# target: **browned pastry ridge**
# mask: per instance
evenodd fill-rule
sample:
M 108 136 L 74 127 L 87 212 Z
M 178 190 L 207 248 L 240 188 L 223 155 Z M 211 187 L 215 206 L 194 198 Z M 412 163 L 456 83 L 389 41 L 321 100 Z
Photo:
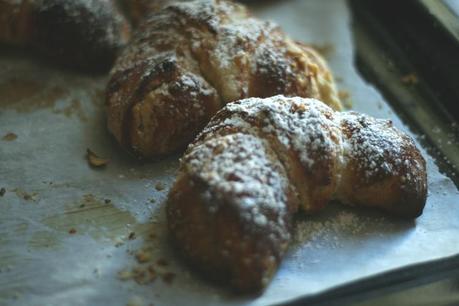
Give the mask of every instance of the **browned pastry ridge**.
M 142 20 L 151 14 L 159 10 L 166 5 L 172 2 L 185 1 L 183 0 L 121 0 L 122 6 L 128 17 L 134 26 L 138 26 Z
M 266 97 L 278 94 L 316 98 L 320 99 L 335 109 L 340 109 L 341 105 L 337 97 L 333 78 L 323 59 L 309 47 L 293 41 L 276 25 L 251 17 L 244 6 L 222 0 L 192 0 L 175 2 L 156 12 L 142 22 L 129 45 L 118 59 L 112 71 L 106 94 L 108 128 L 122 146 L 142 157 L 149 158 L 166 155 L 185 147 L 208 122 L 215 113 L 228 102 L 247 97 Z
M 130 26 L 118 10 L 112 0 L 0 0 L 0 43 L 27 47 L 47 56 L 54 62 L 74 68 L 93 71 L 100 71 L 107 70 L 111 67 L 120 48 L 126 44 L 130 36 Z
M 187 150 L 183 157 L 176 181 L 169 194 L 166 208 L 170 235 L 179 252 L 196 268 L 209 277 L 222 282 L 240 291 L 248 292 L 261 290 L 267 285 L 278 266 L 289 244 L 292 218 L 299 209 L 308 213 L 316 212 L 333 199 L 351 205 L 378 208 L 395 215 L 410 218 L 418 217 L 422 212 L 426 201 L 427 185 L 425 161 L 411 138 L 394 127 L 390 120 L 380 120 L 354 112 L 336 112 L 318 100 L 276 96 L 267 99 L 251 98 L 227 104 L 213 119 Z

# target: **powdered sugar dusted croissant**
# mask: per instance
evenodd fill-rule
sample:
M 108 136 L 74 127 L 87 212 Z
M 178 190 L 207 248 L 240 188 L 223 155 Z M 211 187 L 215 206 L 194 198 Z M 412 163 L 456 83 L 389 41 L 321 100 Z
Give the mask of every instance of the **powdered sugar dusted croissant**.
M 26 46 L 45 54 L 53 60 L 65 65 L 87 70 L 102 70 L 110 68 L 120 47 L 127 43 L 130 31 L 128 23 L 120 13 L 112 0 L 0 0 L 0 43 L 15 45 Z
M 337 97 L 333 78 L 322 58 L 309 47 L 293 42 L 276 25 L 251 17 L 243 6 L 223 0 L 193 0 L 176 2 L 153 14 L 140 25 L 130 45 L 126 48 L 114 67 L 106 92 L 108 127 L 117 140 L 125 147 L 143 157 L 154 157 L 171 153 L 183 147 L 191 141 L 217 111 L 227 103 L 241 98 L 254 96 L 265 97 L 277 94 L 319 98 L 336 110 L 342 107 Z
M 336 112 L 318 100 L 277 96 L 268 99 L 252 98 L 230 103 L 216 115 L 183 156 L 177 179 L 169 194 L 167 205 L 168 223 L 172 239 L 183 255 L 196 267 L 211 277 L 227 282 L 234 288 L 244 291 L 260 290 L 267 284 L 275 271 L 289 243 L 291 218 L 300 209 L 308 213 L 316 211 L 334 199 L 356 206 L 376 207 L 395 215 L 412 218 L 421 215 L 426 199 L 426 168 L 424 160 L 411 138 L 394 127 L 390 121 L 376 119 L 354 112 Z

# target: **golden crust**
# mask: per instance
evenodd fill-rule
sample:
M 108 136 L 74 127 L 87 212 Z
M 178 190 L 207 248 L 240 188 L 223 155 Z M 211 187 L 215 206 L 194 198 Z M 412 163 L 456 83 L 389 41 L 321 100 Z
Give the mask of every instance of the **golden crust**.
M 260 291 L 268 284 L 287 248 L 290 237 L 290 217 L 297 208 L 297 203 L 274 152 L 255 137 L 244 135 L 230 135 L 214 142 L 210 141 L 204 144 L 205 148 L 191 152 L 185 158 L 181 174 L 169 195 L 167 207 L 168 224 L 172 239 L 180 253 L 197 269 L 203 272 L 205 276 L 225 284 L 239 291 L 246 292 Z M 250 163 L 252 170 L 252 177 L 238 177 L 238 171 L 232 173 L 233 177 L 227 178 L 235 183 L 230 186 L 221 185 L 203 177 L 200 170 L 189 165 L 197 158 L 207 160 L 209 164 L 204 165 L 202 170 L 211 169 L 224 162 L 239 163 L 240 168 L 249 166 L 242 161 L 230 159 L 246 154 L 252 154 L 252 149 L 257 150 L 258 163 Z M 251 184 L 258 188 L 246 188 L 242 191 L 237 188 L 238 179 L 243 184 Z M 262 212 L 256 222 L 252 222 L 252 214 L 255 209 Z M 263 201 L 251 204 L 250 199 L 262 197 Z M 241 148 L 241 143 L 251 143 L 251 148 Z M 238 149 L 238 154 L 227 154 L 233 149 Z M 272 193 L 278 188 L 283 191 L 278 194 Z M 272 168 L 280 172 L 269 173 Z M 219 161 L 218 156 L 225 159 Z M 209 158 L 210 153 L 214 158 Z
M 179 251 L 196 268 L 211 277 L 217 275 L 229 280 L 228 285 L 239 291 L 258 291 L 263 289 L 277 268 L 290 240 L 290 220 L 300 207 L 306 213 L 316 212 L 333 199 L 356 206 L 377 208 L 398 216 L 412 218 L 421 215 L 425 204 L 427 191 L 426 164 L 412 139 L 392 126 L 390 121 L 377 119 L 353 112 L 336 112 L 321 102 L 313 99 L 291 98 L 276 96 L 267 99 L 251 98 L 227 104 L 213 119 L 187 150 L 182 160 L 177 180 L 170 192 L 167 203 L 167 216 L 171 238 Z M 231 249 L 224 243 L 230 241 Z
M 182 148 L 200 131 L 216 111 L 230 101 L 252 96 L 266 97 L 278 94 L 316 98 L 321 99 L 335 109 L 342 108 L 336 93 L 333 78 L 324 61 L 309 47 L 295 43 L 273 23 L 261 21 L 250 16 L 245 7 L 228 1 L 218 0 L 195 0 L 174 3 L 152 14 L 141 23 L 133 40 L 117 61 L 106 94 L 109 130 L 124 147 L 143 157 L 155 157 L 171 153 Z M 168 88 L 178 86 L 183 76 L 190 76 L 199 82 L 187 82 L 188 87 L 181 90 L 182 94 L 188 91 L 207 93 L 208 99 L 190 99 L 194 92 L 183 98 L 176 97 Z M 158 115 L 158 105 L 165 105 L 170 109 L 170 120 L 178 126 L 170 133 L 171 126 Z M 133 69 L 145 81 L 136 83 L 129 80 Z M 168 70 L 162 74 L 158 68 L 167 64 L 174 73 L 174 78 L 170 78 Z M 133 122 L 133 118 L 143 118 L 143 127 L 148 126 L 151 130 L 146 133 L 141 131 L 140 121 Z M 162 87 L 162 96 L 154 94 L 160 83 Z M 158 143 L 155 135 L 162 135 L 162 143 Z M 184 111 L 191 108 L 192 103 L 196 111 Z M 148 81 L 146 76 L 153 76 L 152 81 Z M 124 86 L 122 82 L 129 82 L 130 86 Z M 163 102 L 164 98 L 173 103 Z M 122 84 L 117 87 L 110 84 Z

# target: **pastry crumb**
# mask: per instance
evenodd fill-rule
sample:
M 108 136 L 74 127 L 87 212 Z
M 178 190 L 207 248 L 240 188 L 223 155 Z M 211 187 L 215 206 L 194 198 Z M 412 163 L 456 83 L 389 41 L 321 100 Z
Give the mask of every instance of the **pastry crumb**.
M 17 139 L 18 136 L 15 133 L 9 132 L 3 136 L 2 139 L 5 141 L 12 141 L 16 139 Z
M 123 281 L 126 280 L 133 278 L 133 274 L 132 271 L 127 270 L 123 270 L 118 272 L 118 279 L 123 280 Z
M 6 189 L 2 187 L 1 189 L 0 187 L 0 196 L 3 197 L 6 192 Z
M 139 250 L 135 255 L 136 258 L 139 263 L 144 263 L 150 261 L 152 256 L 150 252 L 147 250 Z
M 98 155 L 88 148 L 87 151 L 86 157 L 89 165 L 92 167 L 102 167 L 106 166 L 109 162 L 109 159 L 99 157 Z

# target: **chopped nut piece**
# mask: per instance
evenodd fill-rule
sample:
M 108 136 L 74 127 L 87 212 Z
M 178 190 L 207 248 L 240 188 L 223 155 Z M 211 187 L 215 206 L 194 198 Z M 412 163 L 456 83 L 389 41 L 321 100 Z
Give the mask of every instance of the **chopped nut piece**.
M 109 159 L 102 158 L 100 157 L 88 148 L 87 151 L 86 157 L 90 166 L 93 167 L 101 167 L 105 166 L 109 163 Z
M 76 234 L 76 232 L 77 232 L 75 228 L 71 228 L 69 231 L 69 234 Z
M 131 232 L 128 237 L 129 240 L 133 240 L 136 239 L 136 235 L 135 232 Z
M 22 198 L 27 201 L 37 201 L 38 197 L 38 195 L 36 192 L 30 193 L 27 192 L 18 188 L 17 188 L 13 190 L 15 192 L 18 197 Z
M 2 139 L 5 141 L 12 141 L 16 139 L 17 139 L 18 136 L 14 133 L 10 132 L 6 134 L 5 134 Z

